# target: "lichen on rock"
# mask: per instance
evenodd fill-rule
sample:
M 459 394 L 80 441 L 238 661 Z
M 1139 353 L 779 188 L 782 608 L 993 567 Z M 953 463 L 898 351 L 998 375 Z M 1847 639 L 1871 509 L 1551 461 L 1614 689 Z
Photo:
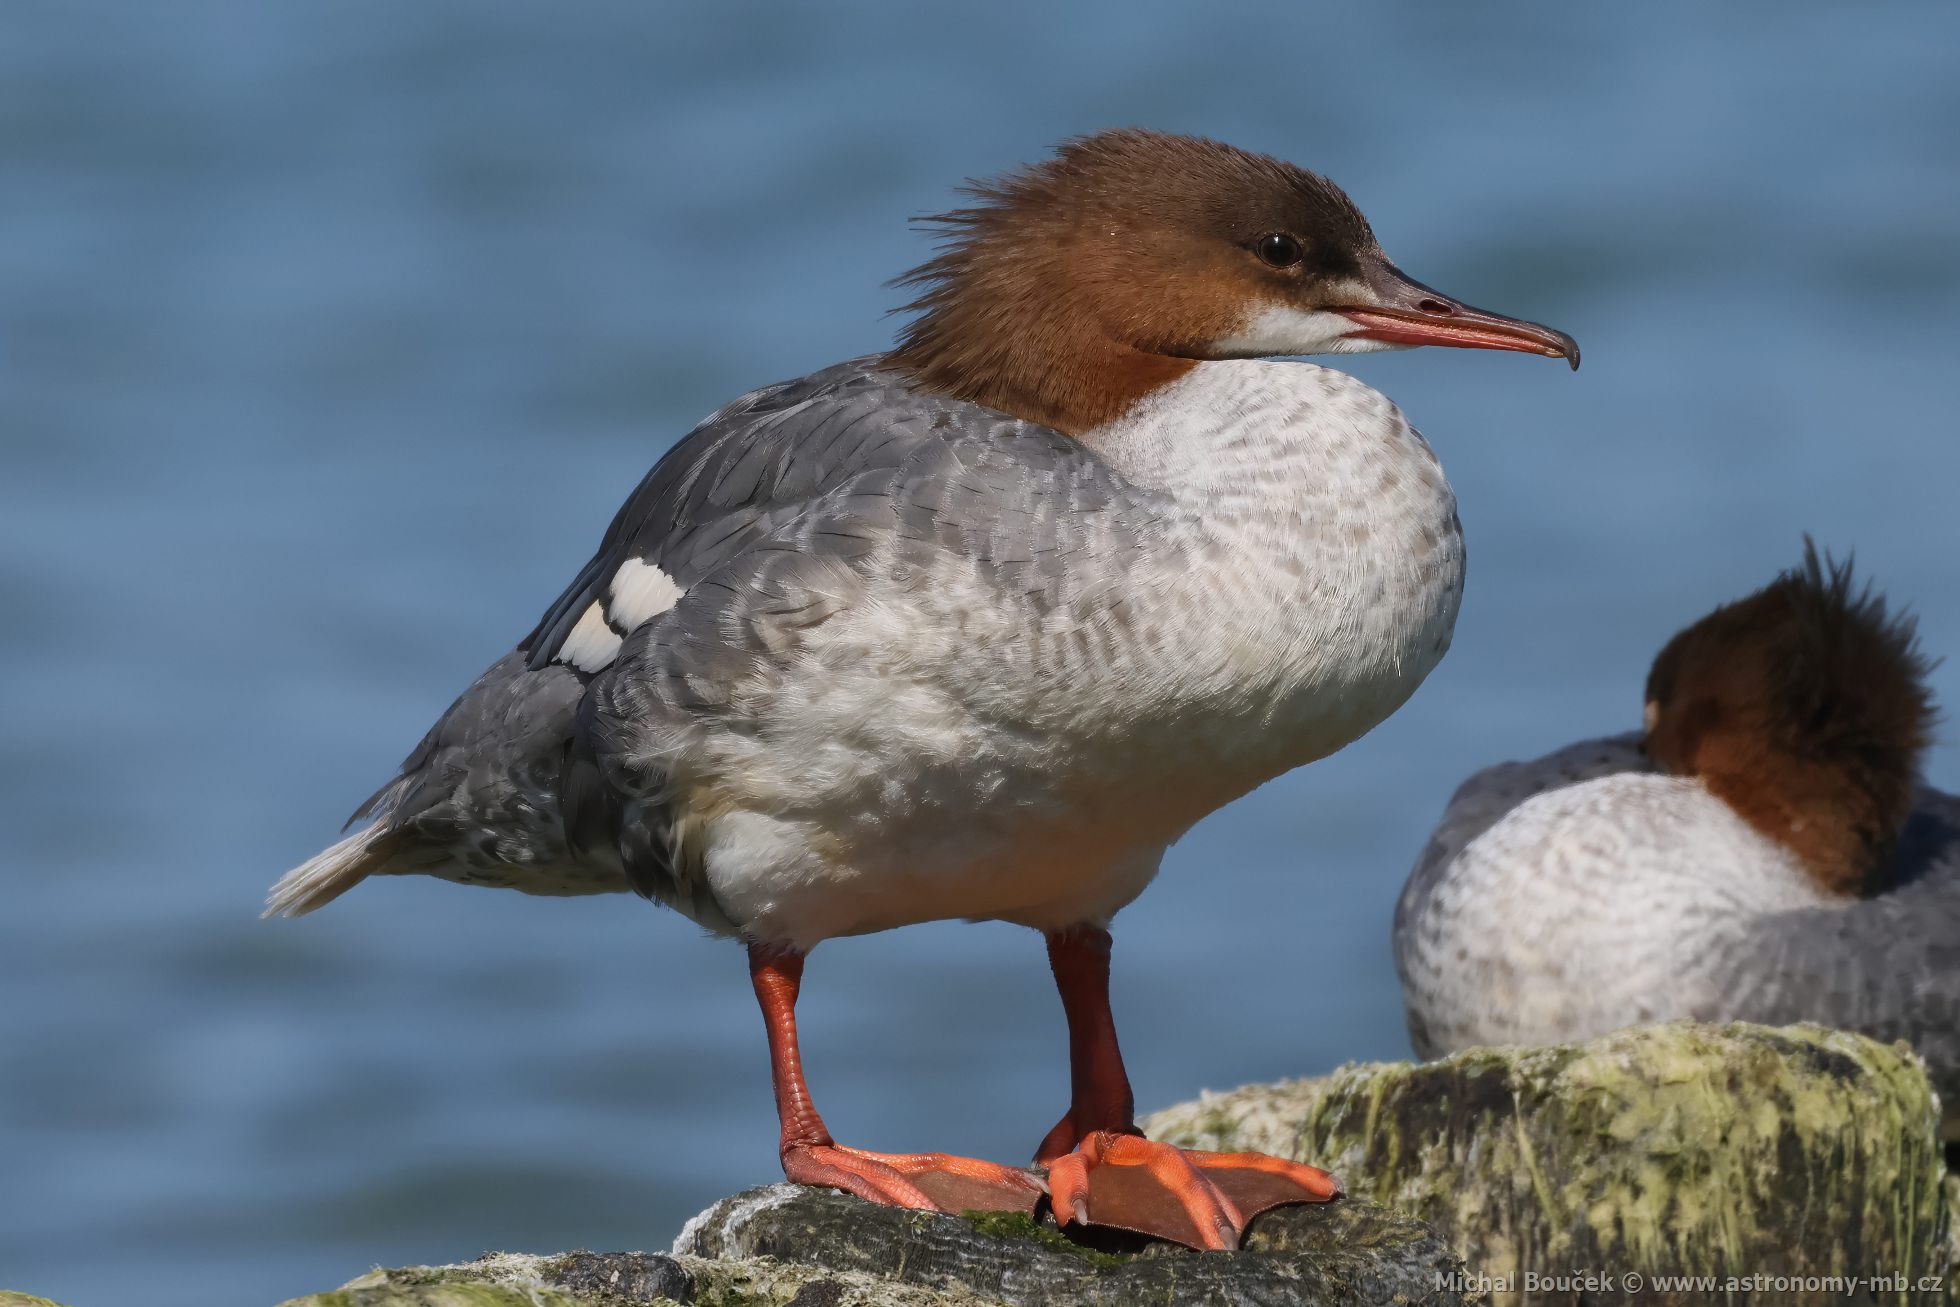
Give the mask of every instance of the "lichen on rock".
M 1143 1123 L 1153 1136 L 1188 1146 L 1266 1151 L 1326 1166 L 1340 1175 L 1350 1192 L 1430 1221 L 1463 1253 L 1469 1273 L 1517 1290 L 1526 1274 L 1603 1273 L 1818 1276 L 1944 1276 L 1950 1257 L 1938 1104 L 1922 1066 L 1908 1049 L 1816 1027 L 1707 1026 L 1685 1022 L 1621 1032 L 1587 1044 L 1533 1049 L 1472 1050 L 1432 1063 L 1345 1066 L 1325 1078 L 1248 1087 L 1161 1112 Z M 1650 1284 L 1639 1294 L 1594 1293 L 1588 1301 L 1670 1302 Z M 1938 1300 L 1912 1291 L 1886 1301 Z M 1534 1303 L 1572 1300 L 1539 1294 Z M 1820 1290 L 1817 1301 L 1846 1301 Z

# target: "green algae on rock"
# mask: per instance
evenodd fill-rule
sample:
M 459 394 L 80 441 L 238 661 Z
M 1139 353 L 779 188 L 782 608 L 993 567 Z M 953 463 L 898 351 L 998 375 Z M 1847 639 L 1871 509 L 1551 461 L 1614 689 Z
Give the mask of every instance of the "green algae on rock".
M 1656 1274 L 1807 1277 L 1900 1276 L 1912 1289 L 1874 1294 L 1822 1288 L 1774 1295 L 1775 1301 L 1943 1301 L 1927 1284 L 1947 1274 L 1950 1250 L 1938 1103 L 1922 1066 L 1908 1049 L 1816 1027 L 1707 1026 L 1685 1022 L 1621 1032 L 1584 1045 L 1468 1051 L 1430 1064 L 1354 1065 L 1318 1079 L 1248 1087 L 1161 1112 L 1142 1123 L 1151 1136 L 1192 1147 L 1266 1151 L 1323 1165 L 1341 1177 L 1350 1192 L 1434 1223 L 1464 1258 L 1474 1286 L 1488 1287 L 1498 1301 L 1577 1302 L 1576 1291 L 1524 1294 L 1525 1277 L 1585 1274 L 1647 1277 L 1638 1293 L 1594 1287 L 1584 1301 L 1658 1303 L 1721 1300 L 1705 1291 L 1671 1296 L 1650 1282 Z

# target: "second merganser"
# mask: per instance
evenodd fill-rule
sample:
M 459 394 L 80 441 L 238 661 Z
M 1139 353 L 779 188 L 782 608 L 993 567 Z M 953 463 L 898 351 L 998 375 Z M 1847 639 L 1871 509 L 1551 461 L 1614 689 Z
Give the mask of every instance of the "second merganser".
M 1936 716 L 1913 621 L 1810 548 L 1801 567 L 1693 624 L 1666 644 L 1649 672 L 1644 731 L 1582 742 L 1532 761 L 1489 767 L 1460 787 L 1409 880 L 1397 910 L 1393 940 L 1413 1044 L 1427 1058 L 1475 1045 L 1555 1043 L 1593 1038 L 1620 1027 L 1682 1018 L 1780 1025 L 1804 1020 L 1912 1043 L 1929 1064 L 1954 1134 L 1960 1105 L 1960 801 L 1919 781 Z
M 1430 448 L 1383 395 L 1338 371 L 1262 357 L 1438 345 L 1522 351 L 1579 362 L 1569 335 L 1464 306 L 1397 271 L 1346 194 L 1318 174 L 1208 140 L 1129 130 L 1076 139 L 1045 163 L 975 189 L 976 203 L 943 217 L 944 250 L 912 275 L 918 313 L 893 351 L 745 394 L 708 418 L 663 456 L 613 520 L 595 556 L 522 642 L 468 688 L 357 817 L 368 824 L 278 882 L 268 912 L 311 912 L 372 874 L 418 873 L 551 895 L 632 889 L 744 943 L 770 1045 L 786 1177 L 912 1208 L 1032 1210 L 1047 1192 L 1059 1221 L 1119 1226 L 1206 1248 L 1235 1247 L 1248 1217 L 1278 1202 L 1323 1201 L 1339 1191 L 1326 1172 L 1274 1158 L 1181 1151 L 1140 1137 L 1108 1006 L 1109 920 L 1153 879 L 1166 847 L 1205 814 L 1283 772 L 1342 748 L 1398 708 L 1448 649 L 1464 563 L 1454 499 Z M 806 954 L 823 939 L 946 918 L 1003 919 L 1042 931 L 1071 1032 L 1072 1105 L 1035 1153 L 1043 1172 L 939 1154 L 881 1154 L 836 1144 L 813 1107 L 800 1065 L 794 1011 Z

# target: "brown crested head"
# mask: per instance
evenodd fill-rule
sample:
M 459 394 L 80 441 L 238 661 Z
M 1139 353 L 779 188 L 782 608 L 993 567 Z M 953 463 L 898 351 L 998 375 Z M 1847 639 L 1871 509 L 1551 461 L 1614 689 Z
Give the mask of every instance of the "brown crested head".
M 1822 559 L 1807 537 L 1804 564 L 1744 599 L 1723 606 L 1673 637 L 1653 663 L 1646 691 L 1646 750 L 1669 773 L 1698 778 L 1762 834 L 1790 849 L 1826 891 L 1849 896 L 1877 894 L 1890 886 L 1895 846 L 1913 805 L 1924 757 L 1938 718 L 1926 680 L 1932 664 L 1920 650 L 1912 616 L 1890 611 L 1883 596 L 1853 581 L 1851 563 Z
M 1115 418 L 1204 359 L 1365 350 L 1428 343 L 1525 350 L 1577 360 L 1577 348 L 1563 333 L 1472 309 L 1403 276 L 1383 255 L 1365 218 L 1338 186 L 1305 168 L 1210 140 L 1133 129 L 1106 132 L 1065 142 L 1049 160 L 967 189 L 975 203 L 925 221 L 943 237 L 940 254 L 898 281 L 920 293 L 906 308 L 917 312 L 887 360 L 922 386 L 1080 435 Z

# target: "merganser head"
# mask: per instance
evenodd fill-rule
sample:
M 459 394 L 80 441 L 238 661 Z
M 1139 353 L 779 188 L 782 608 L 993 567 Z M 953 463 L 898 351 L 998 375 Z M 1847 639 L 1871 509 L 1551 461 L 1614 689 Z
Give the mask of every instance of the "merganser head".
M 1053 158 L 997 180 L 971 183 L 977 204 L 929 219 L 945 237 L 941 254 L 899 280 L 923 291 L 907 308 L 920 311 L 888 359 L 923 385 L 1079 434 L 1112 419 L 1201 360 L 1382 350 L 1429 344 L 1529 352 L 1579 363 L 1578 345 L 1564 332 L 1472 308 L 1405 276 L 1384 256 L 1366 219 L 1338 186 L 1311 171 L 1210 140 L 1119 129 L 1066 142 Z
M 1867 585 L 1853 588 L 1851 563 L 1822 560 L 1807 537 L 1804 563 L 1749 597 L 1723 606 L 1673 637 L 1653 663 L 1646 690 L 1645 747 L 1650 757 L 1671 774 L 1696 778 L 1765 836 L 1792 850 L 1822 888 L 1840 895 L 1872 895 L 1891 885 L 1893 850 L 1911 810 L 1937 713 L 1925 679 L 1932 664 L 1919 649 L 1913 617 L 1888 611 L 1886 600 Z

